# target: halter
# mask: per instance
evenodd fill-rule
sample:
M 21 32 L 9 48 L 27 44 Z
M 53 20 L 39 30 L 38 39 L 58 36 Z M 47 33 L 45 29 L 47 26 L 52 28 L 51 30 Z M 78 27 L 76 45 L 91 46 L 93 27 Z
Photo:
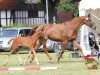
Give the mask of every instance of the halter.
M 86 20 L 89 20 L 89 18 L 86 18 Z

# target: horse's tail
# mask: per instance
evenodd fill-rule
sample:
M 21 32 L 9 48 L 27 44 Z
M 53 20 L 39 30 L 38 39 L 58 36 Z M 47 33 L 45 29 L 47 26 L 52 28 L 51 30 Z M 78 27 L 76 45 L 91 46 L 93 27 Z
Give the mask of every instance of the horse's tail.
M 10 42 L 16 38 L 13 38 L 9 40 L 8 43 L 8 44 L 12 43 Z

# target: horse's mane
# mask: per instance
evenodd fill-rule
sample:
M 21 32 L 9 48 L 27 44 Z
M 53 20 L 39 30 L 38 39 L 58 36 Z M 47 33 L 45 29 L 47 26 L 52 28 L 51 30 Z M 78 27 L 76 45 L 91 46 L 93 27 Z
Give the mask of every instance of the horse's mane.
M 86 16 L 80 16 L 82 17 L 74 18 L 68 22 L 74 23 L 74 24 L 80 21 L 81 21 L 85 20 Z M 66 22 L 67 22 L 67 21 L 66 20 Z
M 82 16 L 80 17 L 71 19 L 74 21 L 75 20 L 81 20 L 82 18 L 82 20 L 86 18 L 86 16 Z
M 34 25 L 31 30 L 29 34 L 29 36 L 30 36 L 35 33 L 36 29 L 40 26 L 38 25 Z

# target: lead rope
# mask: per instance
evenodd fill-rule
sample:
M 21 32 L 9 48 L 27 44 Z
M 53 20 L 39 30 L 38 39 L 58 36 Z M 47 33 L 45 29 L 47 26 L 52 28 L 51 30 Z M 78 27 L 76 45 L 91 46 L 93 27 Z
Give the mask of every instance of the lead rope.
M 89 12 L 90 14 L 100 21 L 100 18 L 99 18 L 95 15 L 93 13 Z

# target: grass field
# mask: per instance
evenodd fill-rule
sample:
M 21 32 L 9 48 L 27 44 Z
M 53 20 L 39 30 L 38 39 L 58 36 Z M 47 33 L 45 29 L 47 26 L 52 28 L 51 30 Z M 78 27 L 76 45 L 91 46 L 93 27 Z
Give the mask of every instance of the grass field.
M 57 67 L 57 70 L 53 70 L 41 71 L 37 71 L 33 70 L 29 71 L 19 71 L 21 70 L 17 71 L 0 71 L 0 75 L 100 75 L 100 68 L 99 66 L 97 70 L 88 70 L 85 64 L 84 63 L 82 58 L 71 58 L 71 54 L 70 53 L 66 51 L 63 55 L 63 59 L 62 57 L 59 63 L 57 63 L 57 62 L 53 64 L 51 63 L 50 62 L 47 57 L 43 52 L 38 52 L 37 55 L 40 65 L 41 66 L 45 66 L 49 67 L 47 66 L 51 67 L 53 66 Z M 0 52 L 0 67 L 25 67 L 36 66 L 36 63 L 33 61 L 31 64 L 28 62 L 27 61 L 26 66 L 20 66 L 18 58 L 16 54 L 13 54 L 10 59 L 7 65 L 5 66 L 3 66 L 3 64 L 6 59 L 8 52 Z M 25 52 L 22 51 L 20 54 L 23 60 L 25 60 L 28 55 L 28 52 L 27 51 Z M 56 54 L 54 53 L 50 53 L 50 54 L 52 57 L 55 62 L 56 60 Z

